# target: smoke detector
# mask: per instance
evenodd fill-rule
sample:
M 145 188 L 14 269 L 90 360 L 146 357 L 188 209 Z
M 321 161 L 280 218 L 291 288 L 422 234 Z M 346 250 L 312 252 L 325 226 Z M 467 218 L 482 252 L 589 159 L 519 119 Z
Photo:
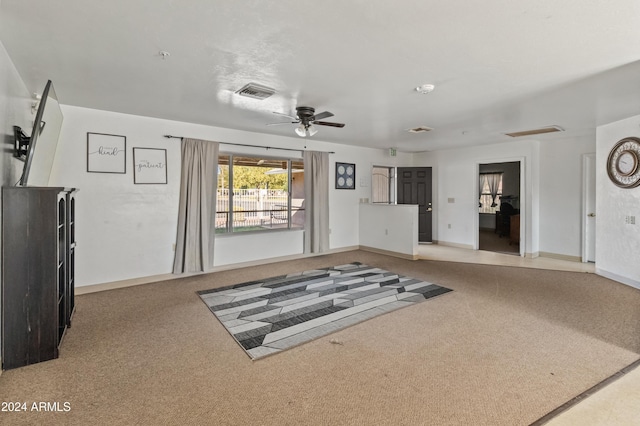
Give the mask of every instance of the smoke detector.
M 431 92 L 435 89 L 435 85 L 431 84 L 424 84 L 415 88 L 415 92 L 416 91 L 421 94 L 427 94 Z

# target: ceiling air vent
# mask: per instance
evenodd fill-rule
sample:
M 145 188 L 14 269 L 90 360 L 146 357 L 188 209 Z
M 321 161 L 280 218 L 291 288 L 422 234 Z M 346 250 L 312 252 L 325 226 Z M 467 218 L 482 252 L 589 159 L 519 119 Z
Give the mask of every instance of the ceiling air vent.
M 518 137 L 535 135 L 548 133 L 559 132 L 564 131 L 564 129 L 555 125 L 551 125 L 553 126 L 549 126 L 541 128 L 523 131 L 514 132 L 508 133 L 503 133 L 506 135 L 512 137 Z
M 411 128 L 407 130 L 408 132 L 413 133 L 420 133 L 427 132 L 433 130 L 432 128 L 425 126 L 418 126 L 420 127 Z
M 240 94 L 239 95 L 261 100 L 265 99 L 269 97 L 275 93 L 275 90 L 271 88 L 254 83 L 249 83 L 234 93 Z

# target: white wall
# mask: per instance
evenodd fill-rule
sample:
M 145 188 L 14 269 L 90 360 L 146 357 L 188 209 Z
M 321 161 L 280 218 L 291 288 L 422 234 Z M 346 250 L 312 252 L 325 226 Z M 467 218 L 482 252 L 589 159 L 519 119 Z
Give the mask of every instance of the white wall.
M 596 271 L 600 274 L 635 287 L 640 288 L 640 264 L 639 260 L 640 244 L 640 187 L 625 189 L 617 187 L 609 180 L 606 169 L 606 161 L 611 148 L 620 140 L 628 136 L 640 137 L 640 115 L 598 127 L 596 137 Z M 625 223 L 625 216 L 636 216 L 636 225 Z
M 361 204 L 360 204 L 360 214 L 359 233 L 360 245 L 373 248 L 403 254 L 412 258 L 418 254 L 418 205 Z
M 539 174 L 536 170 L 539 159 L 539 141 L 525 140 L 478 147 L 446 150 L 416 154 L 414 158 L 414 166 L 433 166 L 434 204 L 434 241 L 472 248 L 478 248 L 478 177 L 480 164 L 521 161 L 525 170 L 521 177 L 521 185 L 527 189 L 521 192 L 521 217 L 525 232 L 523 237 L 525 253 L 535 256 L 539 250 L 538 229 L 538 186 Z M 448 198 L 453 198 L 454 202 L 450 203 Z
M 540 142 L 540 252 L 566 255 L 580 258 L 582 253 L 582 220 L 583 154 L 595 152 L 595 133 L 580 137 L 554 140 Z
M 31 97 L 25 85 L 8 55 L 2 43 L 0 43 L 0 128 L 2 132 L 3 147 L 0 164 L 0 175 L 2 186 L 13 186 L 19 179 L 24 163 L 14 158 L 11 149 L 14 137 L 13 125 L 21 126 L 25 134 L 30 135 L 32 129 L 34 116 L 31 112 Z M 47 81 L 42 81 L 43 90 Z
M 14 136 L 13 127 L 15 125 L 22 127 L 25 134 L 30 135 L 33 122 L 33 117 L 31 113 L 31 106 L 30 95 L 7 53 L 2 43 L 0 43 L 0 128 L 2 132 L 2 142 L 4 147 L 0 156 L 0 177 L 2 186 L 13 186 L 19 179 L 24 163 L 14 158 L 12 150 Z M 0 330 L 2 330 L 2 313 L 0 304 Z M 0 349 L 0 358 L 2 352 Z
M 525 192 L 520 196 L 521 218 L 524 222 L 525 254 L 536 257 L 540 252 L 551 254 L 579 257 L 581 253 L 581 222 L 582 154 L 595 151 L 595 134 L 581 137 L 538 141 L 525 140 L 465 149 L 456 149 L 416 155 L 414 164 L 434 167 L 434 197 L 438 202 L 434 219 L 434 238 L 442 242 L 477 248 L 477 235 L 473 224 L 477 224 L 477 180 L 478 164 L 492 163 L 523 160 L 525 171 L 520 180 Z M 448 198 L 454 198 L 456 203 L 448 203 Z
M 163 138 L 164 133 L 223 142 L 301 149 L 305 144 L 310 149 L 336 152 L 330 156 L 330 249 L 336 249 L 359 245 L 359 198 L 370 198 L 370 180 L 371 168 L 374 164 L 395 165 L 410 161 L 410 156 L 388 157 L 386 150 L 351 147 L 295 137 L 282 137 L 102 111 L 63 105 L 64 123 L 50 184 L 80 188 L 77 200 L 77 239 L 78 243 L 76 271 L 77 285 L 82 286 L 171 273 L 174 252 L 172 246 L 175 241 L 180 173 L 180 140 Z M 286 231 L 217 238 L 214 258 L 216 266 L 259 260 L 302 253 L 302 232 Z M 86 173 L 86 145 L 87 131 L 127 136 L 127 174 Z M 167 149 L 168 185 L 134 185 L 132 170 L 132 147 L 150 147 Z M 334 190 L 335 161 L 356 163 L 356 190 Z M 298 155 L 294 152 L 221 145 L 221 151 L 246 152 L 274 155 Z

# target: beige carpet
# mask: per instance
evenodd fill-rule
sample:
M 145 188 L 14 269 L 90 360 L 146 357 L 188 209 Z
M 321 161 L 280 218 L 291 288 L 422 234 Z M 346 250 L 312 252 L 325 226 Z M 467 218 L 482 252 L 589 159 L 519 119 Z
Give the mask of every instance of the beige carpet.
M 59 359 L 2 373 L 0 391 L 2 401 L 70 402 L 70 412 L 38 413 L 0 413 L 1 424 L 68 424 L 297 425 L 303 424 L 406 425 L 527 425 L 640 357 L 640 291 L 591 274 L 586 274 L 430 261 L 407 261 L 365 252 L 350 252 L 79 296 L 74 323 L 64 341 Z M 455 291 L 425 309 L 425 303 L 395 311 L 273 356 L 252 363 L 198 297 L 195 291 L 291 272 L 334 265 L 346 261 L 358 261 L 445 286 Z

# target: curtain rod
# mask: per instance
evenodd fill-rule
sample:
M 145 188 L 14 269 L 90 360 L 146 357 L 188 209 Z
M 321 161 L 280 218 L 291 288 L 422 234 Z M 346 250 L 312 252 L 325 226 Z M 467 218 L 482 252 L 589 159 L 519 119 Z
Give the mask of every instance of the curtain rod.
M 267 150 L 272 149 L 291 151 L 303 152 L 306 150 L 304 149 L 279 148 L 275 147 L 265 146 L 246 144 L 235 143 L 223 142 L 219 142 L 220 144 L 229 145 L 240 146 L 260 148 L 267 149 Z M 165 138 L 185 139 L 183 138 L 185 137 L 169 135 L 164 135 Z M 332 151 L 328 151 L 327 154 L 336 154 Z

